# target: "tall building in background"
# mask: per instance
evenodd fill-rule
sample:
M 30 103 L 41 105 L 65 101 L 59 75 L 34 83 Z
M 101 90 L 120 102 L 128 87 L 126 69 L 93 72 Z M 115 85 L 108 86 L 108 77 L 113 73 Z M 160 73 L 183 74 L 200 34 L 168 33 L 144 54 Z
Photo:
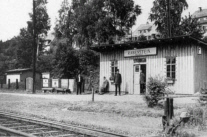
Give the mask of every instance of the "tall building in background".
M 202 7 L 199 7 L 199 10 L 194 12 L 192 16 L 195 18 L 197 18 L 200 25 L 205 33 L 204 36 L 207 36 L 207 9 L 202 9 Z

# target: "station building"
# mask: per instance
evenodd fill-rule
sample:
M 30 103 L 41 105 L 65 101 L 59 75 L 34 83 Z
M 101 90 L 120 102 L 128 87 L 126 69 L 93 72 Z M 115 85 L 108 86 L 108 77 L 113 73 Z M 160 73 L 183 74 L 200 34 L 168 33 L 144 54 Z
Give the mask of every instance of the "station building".
M 8 84 L 9 79 L 10 81 L 10 83 L 15 83 L 17 79 L 18 82 L 25 82 L 26 78 L 31 77 L 31 78 L 33 77 L 33 73 L 32 69 L 28 68 L 23 68 L 25 69 L 18 69 L 8 70 L 6 73 L 6 84 Z M 41 74 L 37 72 L 36 75 L 36 81 L 41 81 Z
M 110 81 L 109 79 L 113 77 L 117 68 L 122 76 L 121 92 L 126 92 L 130 94 L 140 94 L 140 83 L 139 85 L 140 68 L 146 76 L 146 84 L 150 77 L 160 77 L 166 79 L 170 89 L 174 91 L 177 94 L 194 94 L 202 88 L 207 88 L 207 43 L 201 40 L 194 38 L 190 36 L 181 36 L 177 37 L 163 39 L 156 39 L 147 41 L 139 42 L 132 42 L 120 44 L 105 44 L 92 46 L 91 49 L 96 51 L 100 53 L 100 87 L 102 83 L 104 75 L 109 81 L 109 91 L 115 91 L 115 87 L 113 81 Z

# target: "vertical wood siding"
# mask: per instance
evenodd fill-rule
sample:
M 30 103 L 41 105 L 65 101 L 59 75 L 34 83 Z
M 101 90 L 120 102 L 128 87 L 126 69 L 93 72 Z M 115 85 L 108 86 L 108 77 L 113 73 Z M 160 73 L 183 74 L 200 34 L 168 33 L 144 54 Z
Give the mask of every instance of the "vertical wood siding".
M 207 49 L 205 47 L 201 47 L 202 49 L 202 53 L 200 55 L 197 53 L 198 49 L 199 46 L 196 46 L 195 44 L 194 49 L 195 53 L 194 54 L 195 65 L 194 67 L 195 73 L 194 78 L 195 76 L 195 92 L 201 91 L 200 90 L 201 88 L 206 89 L 207 89 Z
M 146 58 L 146 68 L 147 66 L 146 75 L 146 79 L 148 83 L 148 77 L 153 77 L 158 76 L 162 78 L 166 78 L 166 57 L 171 55 L 176 57 L 176 80 L 174 84 L 173 85 L 169 85 L 169 88 L 176 92 L 176 93 L 183 94 L 193 94 L 194 92 L 194 59 L 194 50 L 195 50 L 193 45 L 174 45 L 170 47 L 166 46 L 157 47 L 157 55 L 151 56 L 143 56 L 140 58 Z M 133 59 L 138 57 L 136 57 L 124 58 L 124 51 L 115 51 L 113 52 L 101 53 L 100 58 L 100 84 L 102 84 L 104 75 L 109 81 L 109 78 L 111 74 L 110 61 L 113 60 L 117 60 L 118 62 L 118 69 L 119 69 L 122 76 L 122 80 L 121 91 L 128 92 L 129 94 L 133 94 L 133 68 L 134 64 Z M 110 92 L 115 90 L 114 85 L 110 84 L 109 88 Z M 204 65 L 207 66 L 207 64 Z

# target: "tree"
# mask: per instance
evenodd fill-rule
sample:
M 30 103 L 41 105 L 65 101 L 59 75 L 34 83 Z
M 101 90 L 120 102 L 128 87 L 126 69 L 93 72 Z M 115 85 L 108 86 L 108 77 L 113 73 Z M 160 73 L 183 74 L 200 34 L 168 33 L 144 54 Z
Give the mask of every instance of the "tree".
M 203 40 L 206 42 L 207 42 L 207 36 L 204 36 Z
M 141 34 L 138 38 L 138 41 L 143 41 L 147 40 L 146 36 L 142 35 Z
M 198 39 L 202 38 L 203 33 L 204 33 L 198 22 L 198 19 L 192 17 L 192 15 L 188 15 L 190 16 L 184 16 L 186 17 L 182 18 L 181 22 L 178 28 L 180 29 L 176 30 L 181 33 L 178 35 L 190 35 L 196 38 L 200 38 Z
M 20 33 L 18 39 L 19 45 L 18 43 L 17 56 L 17 63 L 16 67 L 26 68 L 30 68 L 32 64 L 33 52 L 33 47 L 32 43 L 33 39 L 33 15 L 32 13 L 28 14 L 30 15 L 31 20 L 27 22 L 27 28 L 22 28 L 20 31 Z M 36 24 L 37 36 L 40 35 L 47 35 L 47 32 L 50 28 L 50 21 L 49 17 L 47 13 L 46 4 L 47 4 L 47 0 L 37 0 L 36 5 L 35 11 L 36 13 Z M 44 37 L 40 38 L 39 37 L 39 41 L 44 41 Z M 38 42 L 37 44 L 39 44 Z
M 151 8 L 151 12 L 149 18 L 152 22 L 153 20 L 156 26 L 157 26 L 157 30 L 162 36 L 163 37 L 167 37 L 168 35 L 168 27 L 167 23 L 168 19 L 167 13 L 168 9 L 167 6 L 167 2 L 168 0 L 160 0 L 155 0 L 153 3 L 153 7 Z M 168 1 L 170 1 L 170 21 L 171 35 L 174 36 L 178 35 L 177 33 L 179 29 L 179 25 L 181 21 L 181 15 L 184 9 L 188 8 L 188 4 L 187 4 L 186 0 L 170 0 Z
M 37 0 L 35 10 L 36 14 L 35 19 L 36 17 L 36 26 L 35 26 L 37 34 L 38 35 L 42 34 L 47 35 L 47 32 L 50 28 L 50 21 L 49 16 L 47 12 L 46 6 L 47 2 L 47 0 Z M 29 14 L 30 18 L 30 21 L 27 22 L 28 26 L 28 30 L 32 35 L 33 33 L 33 13 L 31 13 Z
M 62 31 L 62 34 L 71 34 L 69 35 L 64 35 L 68 37 L 69 37 L 70 41 L 75 41 L 77 46 L 78 45 L 81 49 L 81 47 L 86 47 L 90 46 L 93 42 L 98 43 L 108 42 L 111 39 L 117 35 L 118 36 L 122 36 L 134 25 L 136 18 L 136 16 L 140 14 L 141 10 L 139 6 L 134 4 L 133 0 L 80 0 L 82 1 L 77 0 L 73 0 L 69 11 L 68 12 L 66 29 Z M 59 22 L 58 26 L 61 26 L 61 22 Z
M 68 46 L 65 44 L 59 44 L 57 49 L 56 52 L 54 59 L 53 66 L 55 66 L 52 73 L 55 77 L 64 78 L 69 78 L 75 76 L 75 75 L 77 72 L 79 65 L 79 60 L 76 52 L 72 47 Z
M 25 28 L 24 28 L 20 30 L 20 33 L 18 37 L 18 48 L 16 52 L 17 54 L 17 60 L 16 67 L 19 68 L 30 68 L 32 64 L 33 47 L 32 42 L 32 36 L 30 32 Z

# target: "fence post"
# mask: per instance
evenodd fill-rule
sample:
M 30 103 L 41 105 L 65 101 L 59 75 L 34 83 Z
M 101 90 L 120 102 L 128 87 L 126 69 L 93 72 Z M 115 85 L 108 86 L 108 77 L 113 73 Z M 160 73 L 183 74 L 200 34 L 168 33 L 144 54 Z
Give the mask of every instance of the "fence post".
M 92 86 L 92 102 L 94 102 L 94 88 Z
M 174 115 L 173 104 L 173 98 L 167 98 L 165 102 L 164 113 L 164 114 L 166 117 L 166 125 L 164 126 L 169 126 L 170 122 L 170 118 L 171 120 Z
M 16 79 L 16 89 L 20 88 L 19 87 L 18 83 L 18 79 Z
M 10 89 L 10 79 L 8 79 L 8 89 Z
M 3 82 L 1 80 L 1 90 L 3 87 Z

